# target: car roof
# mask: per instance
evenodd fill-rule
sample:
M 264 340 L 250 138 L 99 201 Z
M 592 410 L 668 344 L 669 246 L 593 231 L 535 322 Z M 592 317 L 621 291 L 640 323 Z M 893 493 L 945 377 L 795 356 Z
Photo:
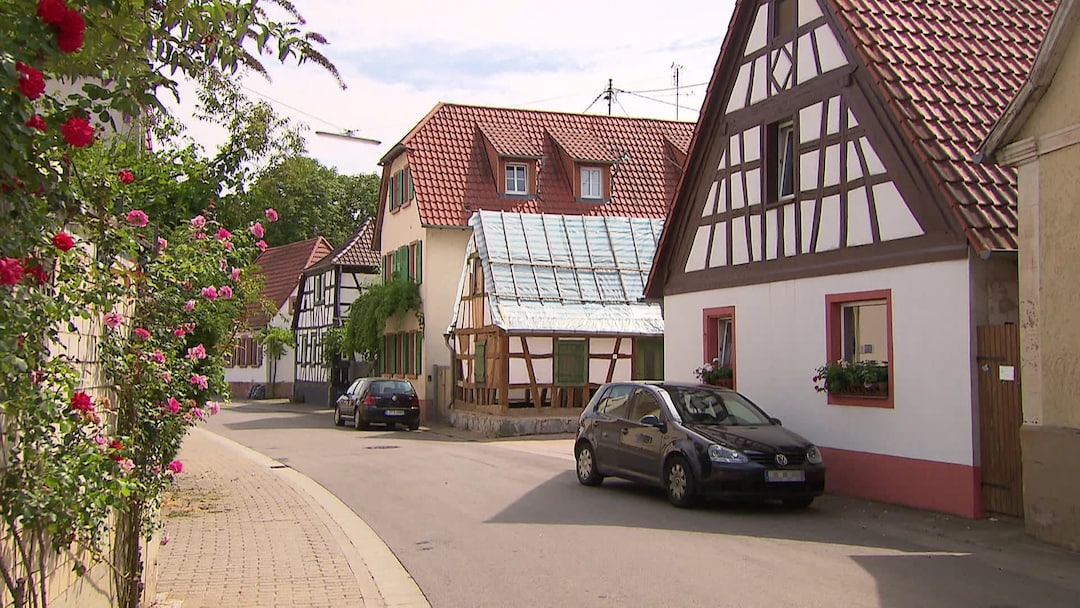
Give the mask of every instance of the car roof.
M 734 392 L 733 389 L 725 387 L 701 383 L 700 382 L 678 381 L 655 380 L 643 381 L 627 380 L 629 381 L 615 381 L 604 384 L 603 386 L 620 385 L 629 385 L 650 386 L 658 388 L 703 388 L 720 391 Z

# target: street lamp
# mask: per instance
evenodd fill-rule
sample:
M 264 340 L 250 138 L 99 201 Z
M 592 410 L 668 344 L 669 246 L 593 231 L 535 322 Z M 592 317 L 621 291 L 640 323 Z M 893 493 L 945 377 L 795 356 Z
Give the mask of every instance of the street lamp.
M 382 142 L 378 140 L 359 136 L 353 134 L 353 131 L 347 130 L 340 133 L 331 132 L 316 130 L 315 133 L 317 135 L 368 144 L 375 145 L 381 145 Z

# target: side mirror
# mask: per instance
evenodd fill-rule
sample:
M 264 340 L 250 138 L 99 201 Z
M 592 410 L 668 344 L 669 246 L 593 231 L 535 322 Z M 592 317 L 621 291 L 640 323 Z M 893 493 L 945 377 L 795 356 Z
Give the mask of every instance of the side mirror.
M 782 422 L 779 418 L 771 417 L 770 420 L 773 424 L 780 426 L 782 426 Z
M 642 425 L 651 426 L 657 428 L 662 432 L 666 434 L 667 427 L 666 423 L 660 420 L 659 416 L 653 415 L 647 415 L 643 417 L 639 421 Z

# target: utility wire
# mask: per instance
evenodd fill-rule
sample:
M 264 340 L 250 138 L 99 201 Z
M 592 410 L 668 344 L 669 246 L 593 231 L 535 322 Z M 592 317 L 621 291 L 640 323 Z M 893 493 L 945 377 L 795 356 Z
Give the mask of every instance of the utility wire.
M 270 97 L 260 92 L 250 88 L 245 85 L 239 85 L 245 90 L 273 103 L 283 106 L 308 117 L 319 121 L 342 131 L 349 131 L 341 126 L 309 113 L 279 100 Z
M 631 93 L 641 93 L 639 94 L 648 93 L 674 91 L 678 89 L 684 89 L 691 88 L 708 85 L 708 82 L 704 82 L 696 84 L 688 85 L 682 85 L 678 87 L 672 87 L 656 89 L 635 91 Z
M 644 99 L 655 102 L 673 106 L 695 112 L 696 113 L 700 113 L 700 109 L 693 108 L 684 106 L 671 102 L 655 99 L 629 91 L 625 91 L 616 89 L 616 92 L 629 94 Z

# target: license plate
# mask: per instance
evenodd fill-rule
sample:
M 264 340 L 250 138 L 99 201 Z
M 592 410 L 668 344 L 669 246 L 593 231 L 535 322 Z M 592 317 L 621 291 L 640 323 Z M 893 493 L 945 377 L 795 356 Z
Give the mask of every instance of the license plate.
M 406 413 L 402 410 L 386 410 L 384 415 L 391 416 L 402 416 Z
M 805 481 L 805 472 L 801 470 L 770 470 L 765 472 L 765 477 L 767 482 L 801 482 Z

